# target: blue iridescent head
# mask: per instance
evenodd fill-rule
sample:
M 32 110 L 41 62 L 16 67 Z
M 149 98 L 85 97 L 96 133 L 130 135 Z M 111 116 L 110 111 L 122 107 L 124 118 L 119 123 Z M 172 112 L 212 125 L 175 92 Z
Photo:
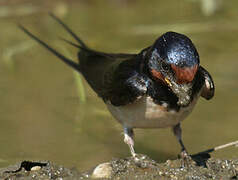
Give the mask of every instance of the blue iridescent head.
M 154 45 L 154 48 L 158 50 L 157 51 L 160 56 L 165 62 L 169 64 L 173 64 L 182 68 L 185 67 L 191 67 L 195 65 L 199 64 L 199 56 L 197 51 L 191 40 L 186 36 L 175 32 L 167 32 L 157 39 Z
M 197 51 L 191 40 L 187 36 L 174 32 L 167 32 L 158 38 L 155 42 L 151 47 L 149 57 L 149 66 L 152 76 L 161 80 L 165 82 L 173 81 L 179 84 L 188 83 L 192 82 L 199 66 L 199 56 Z

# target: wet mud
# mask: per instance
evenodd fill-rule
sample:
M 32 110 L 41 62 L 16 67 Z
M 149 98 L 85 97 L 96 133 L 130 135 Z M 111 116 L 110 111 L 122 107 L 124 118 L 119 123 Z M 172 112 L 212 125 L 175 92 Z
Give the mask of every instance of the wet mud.
M 135 158 L 130 157 L 122 159 L 113 159 L 112 161 L 98 165 L 90 170 L 86 172 L 81 172 L 75 168 L 70 169 L 47 161 L 41 161 L 37 162 L 29 161 L 24 161 L 20 163 L 4 168 L 0 169 L 0 179 L 13 180 L 43 179 L 105 179 L 175 179 L 187 179 L 185 180 L 194 179 L 198 180 L 203 179 L 238 179 L 238 159 L 223 160 L 219 159 L 210 158 L 208 159 L 201 156 L 196 159 L 193 157 L 194 160 L 189 160 L 185 161 L 181 159 L 173 160 L 168 160 L 163 163 L 158 163 L 148 157 L 144 155 L 140 155 Z

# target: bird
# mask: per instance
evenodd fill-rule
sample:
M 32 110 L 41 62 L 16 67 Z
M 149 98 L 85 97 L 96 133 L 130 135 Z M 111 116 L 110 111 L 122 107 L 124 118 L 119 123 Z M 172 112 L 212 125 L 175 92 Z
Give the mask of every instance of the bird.
M 67 31 L 77 43 L 65 39 L 61 39 L 78 49 L 77 57 L 78 61 L 68 58 L 33 34 L 23 26 L 19 24 L 20 29 L 66 64 L 83 75 L 89 85 L 103 101 L 111 114 L 122 126 L 124 134 L 124 142 L 128 145 L 130 152 L 133 157 L 137 156 L 134 146 L 134 129 L 137 128 L 145 129 L 150 128 L 171 128 L 173 133 L 181 147 L 180 156 L 185 159 L 190 157 L 186 148 L 182 140 L 182 135 L 181 122 L 191 113 L 199 98 L 202 97 L 209 101 L 214 96 L 215 90 L 213 79 L 207 70 L 200 65 L 200 58 L 196 48 L 192 41 L 186 35 L 171 31 L 166 32 L 158 37 L 151 46 L 145 48 L 138 53 L 107 53 L 98 51 L 91 48 L 82 41 L 65 23 L 52 13 L 49 15 Z

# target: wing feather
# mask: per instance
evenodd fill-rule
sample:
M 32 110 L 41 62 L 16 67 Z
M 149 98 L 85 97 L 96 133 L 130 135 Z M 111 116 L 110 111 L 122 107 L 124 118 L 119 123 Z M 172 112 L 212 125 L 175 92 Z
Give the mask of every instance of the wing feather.
M 206 69 L 201 66 L 200 67 L 199 69 L 201 73 L 204 78 L 205 82 L 202 90 L 201 96 L 208 100 L 209 100 L 214 96 L 215 90 L 215 86 L 213 80 L 211 76 Z

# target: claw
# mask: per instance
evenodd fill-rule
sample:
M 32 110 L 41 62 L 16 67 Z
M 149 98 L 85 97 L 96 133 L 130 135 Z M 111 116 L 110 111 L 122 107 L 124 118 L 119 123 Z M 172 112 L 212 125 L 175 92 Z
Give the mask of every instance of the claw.
M 190 167 L 190 166 L 195 164 L 195 162 L 192 158 L 187 152 L 188 151 L 185 150 L 181 151 L 180 156 L 182 160 L 182 167 Z

